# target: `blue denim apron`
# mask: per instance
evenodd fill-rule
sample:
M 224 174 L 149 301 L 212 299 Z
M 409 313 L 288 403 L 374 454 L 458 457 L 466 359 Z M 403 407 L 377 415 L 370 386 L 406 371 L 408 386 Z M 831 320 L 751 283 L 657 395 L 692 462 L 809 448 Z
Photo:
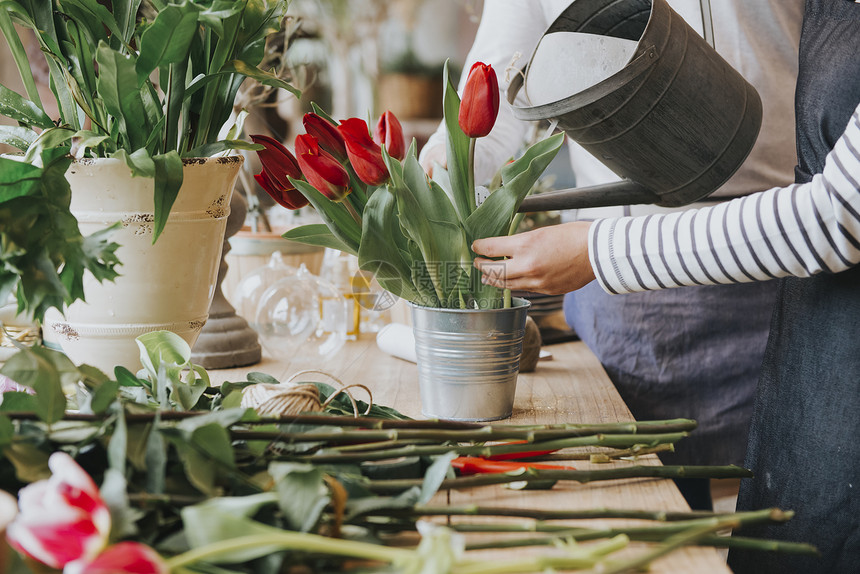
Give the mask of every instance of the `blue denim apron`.
M 812 543 L 823 553 L 819 559 L 784 554 L 730 551 L 729 564 L 737 574 L 799 573 L 855 574 L 860 572 L 860 266 L 846 272 L 803 279 L 782 280 L 754 409 L 746 465 L 754 471 L 755 478 L 742 481 L 738 510 L 778 507 L 796 511 L 795 519 L 783 524 L 744 530 L 739 534 Z M 860 4 L 849 0 L 807 0 L 801 43 L 796 101 L 799 164 L 796 171 L 798 181 L 807 181 L 822 170 L 825 157 L 843 131 L 860 98 Z
M 767 338 L 777 284 L 772 282 L 739 285 L 688 287 L 659 291 L 609 296 L 595 282 L 565 297 L 564 308 L 567 321 L 599 359 L 636 420 L 683 417 L 698 420 L 698 427 L 692 434 L 675 445 L 675 452 L 660 456 L 664 464 L 743 464 L 755 391 Z

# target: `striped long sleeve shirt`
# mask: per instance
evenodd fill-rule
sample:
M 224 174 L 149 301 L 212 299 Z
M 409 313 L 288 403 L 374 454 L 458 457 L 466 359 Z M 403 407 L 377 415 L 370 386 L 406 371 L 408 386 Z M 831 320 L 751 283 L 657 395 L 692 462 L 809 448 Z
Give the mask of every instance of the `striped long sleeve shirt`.
M 674 213 L 598 220 L 591 226 L 589 234 L 589 256 L 598 281 L 607 292 L 615 294 L 683 286 L 740 283 L 790 276 L 804 277 L 823 272 L 836 273 L 860 263 L 860 109 L 859 105 L 842 135 L 828 156 L 823 171 L 807 183 L 772 189 L 710 207 Z

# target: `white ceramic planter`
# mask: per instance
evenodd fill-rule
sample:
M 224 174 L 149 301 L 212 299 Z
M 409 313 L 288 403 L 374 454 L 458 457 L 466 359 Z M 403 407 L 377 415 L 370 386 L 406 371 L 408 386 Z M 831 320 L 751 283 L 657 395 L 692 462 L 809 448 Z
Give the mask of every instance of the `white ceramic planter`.
M 243 157 L 185 159 L 183 183 L 163 232 L 153 246 L 153 183 L 151 179 L 132 176 L 124 162 L 113 159 L 80 160 L 72 165 L 66 175 L 72 190 L 71 210 L 78 220 L 83 236 L 119 222 L 123 225 L 111 238 L 121 246 L 117 252 L 121 264 L 117 281 L 100 283 L 90 275 L 84 278 L 86 303 L 78 302 L 68 308 L 64 317 L 55 312 L 46 316 L 46 324 L 65 353 L 77 364 L 90 364 L 112 375 L 115 366 L 120 365 L 134 371 L 140 368 L 139 353 L 135 338 L 144 333 L 162 329 L 173 331 L 193 346 L 206 320 L 215 289 L 231 196 Z

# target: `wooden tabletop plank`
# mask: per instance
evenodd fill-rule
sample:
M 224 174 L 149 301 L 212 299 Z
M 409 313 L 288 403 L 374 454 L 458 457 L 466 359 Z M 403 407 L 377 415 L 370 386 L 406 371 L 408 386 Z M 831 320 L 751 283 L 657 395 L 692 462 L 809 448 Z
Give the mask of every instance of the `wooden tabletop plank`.
M 540 362 L 536 371 L 519 377 L 513 415 L 506 423 L 529 424 L 632 421 L 632 416 L 594 355 L 582 343 L 572 342 L 546 347 L 553 357 Z M 263 362 L 246 368 L 209 371 L 213 384 L 244 380 L 247 372 L 254 371 L 266 373 L 284 381 L 297 372 L 311 368 L 319 369 L 347 384 L 361 383 L 371 389 L 374 402 L 393 407 L 414 418 L 421 418 L 417 371 L 414 364 L 390 356 L 378 350 L 372 335 L 362 335 L 358 341 L 348 342 L 335 358 L 324 363 L 302 356 L 293 361 L 285 360 L 286 352 L 275 359 L 265 353 Z M 560 483 L 550 490 L 517 491 L 498 486 L 477 488 L 438 494 L 433 503 L 459 505 L 467 504 L 544 509 L 576 509 L 607 508 L 682 511 L 690 509 L 672 481 L 663 479 L 633 479 L 596 482 L 588 484 Z M 691 573 L 704 574 L 725 574 L 730 572 L 718 553 L 712 548 L 690 548 L 677 551 L 653 563 L 650 572 L 657 574 Z M 569 522 L 578 525 L 593 527 L 636 523 L 632 521 L 591 520 Z M 584 460 L 567 463 L 580 469 L 607 468 L 607 464 L 595 465 Z M 332 382 L 323 375 L 310 373 L 298 376 L 296 380 Z M 638 458 L 635 464 L 661 464 L 654 454 Z M 498 557 L 511 550 L 482 551 L 481 556 Z M 625 555 L 643 551 L 644 546 L 632 543 Z M 617 461 L 609 465 L 630 465 L 633 461 Z M 363 391 L 357 390 L 355 396 L 364 400 Z

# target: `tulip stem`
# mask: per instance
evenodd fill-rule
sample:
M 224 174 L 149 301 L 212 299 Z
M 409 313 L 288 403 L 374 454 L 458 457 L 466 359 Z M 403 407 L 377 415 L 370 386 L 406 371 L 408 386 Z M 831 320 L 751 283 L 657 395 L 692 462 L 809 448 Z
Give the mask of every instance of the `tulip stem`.
M 350 202 L 348 197 L 341 202 L 347 209 L 354 220 L 359 226 L 360 230 L 362 222 L 361 217 L 355 209 L 355 208 Z
M 475 177 L 474 173 L 476 144 L 477 138 L 469 138 L 469 145 L 468 169 L 467 192 L 470 209 L 470 213 L 474 212 L 477 207 L 475 193 Z

